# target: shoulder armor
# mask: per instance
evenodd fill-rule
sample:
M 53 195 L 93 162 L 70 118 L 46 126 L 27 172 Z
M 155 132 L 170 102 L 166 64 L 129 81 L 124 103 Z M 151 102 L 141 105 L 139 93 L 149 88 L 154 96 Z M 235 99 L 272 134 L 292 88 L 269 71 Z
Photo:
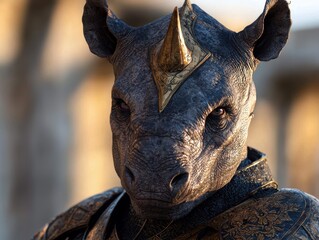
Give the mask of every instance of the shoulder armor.
M 308 217 L 307 217 L 302 225 L 298 231 L 295 235 L 296 239 L 310 239 L 315 240 L 319 239 L 319 200 L 312 196 L 306 193 L 301 192 L 302 196 L 303 195 L 307 202 L 307 206 L 306 210 L 305 210 Z
M 319 207 L 318 201 L 301 191 L 289 189 L 283 189 L 269 196 L 258 198 L 252 198 L 220 215 L 213 220 L 212 225 L 214 229 L 218 230 L 223 239 L 289 239 L 293 236 L 297 236 L 301 228 L 303 228 L 306 223 L 309 223 L 306 231 L 311 232 L 317 232 L 317 233 L 313 233 L 314 238 L 310 237 L 306 239 L 319 239 L 318 232 Z
M 33 237 L 33 240 L 52 240 L 57 239 L 63 235 L 76 230 L 83 229 L 87 227 L 92 216 L 97 213 L 99 209 L 103 207 L 103 209 L 109 205 L 115 198 L 123 192 L 123 188 L 113 188 L 113 189 L 89 198 L 79 203 L 72 207 L 68 210 L 55 218 L 52 222 L 48 224 L 40 231 Z

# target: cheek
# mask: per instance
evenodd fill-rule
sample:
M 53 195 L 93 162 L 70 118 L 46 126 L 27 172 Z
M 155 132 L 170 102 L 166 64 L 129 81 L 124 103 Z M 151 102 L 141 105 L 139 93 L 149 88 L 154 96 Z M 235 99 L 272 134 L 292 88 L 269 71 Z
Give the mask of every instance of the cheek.
M 213 170 L 214 174 L 212 174 L 213 177 L 212 182 L 215 182 L 216 184 L 215 188 L 219 189 L 226 185 L 230 181 L 234 175 L 241 161 L 245 159 L 247 154 L 247 145 L 246 145 L 248 133 L 249 120 L 246 118 L 248 120 L 240 121 L 242 125 L 233 133 L 232 138 L 227 144 L 221 147 L 222 150 L 218 153 L 217 159 L 220 159 Z
M 119 120 L 119 119 L 113 111 L 111 114 L 110 123 L 111 129 L 113 136 L 113 138 L 118 138 L 116 139 L 120 142 L 127 138 L 129 136 L 130 132 L 130 124 L 129 119 L 121 120 Z M 124 141 L 123 143 L 125 143 Z
M 114 167 L 116 172 L 119 177 L 121 176 L 122 168 L 120 152 L 119 150 L 117 141 L 115 136 L 113 134 L 112 143 L 112 147 L 113 159 Z
M 234 143 L 228 146 L 220 152 L 220 156 L 219 157 L 222 161 L 218 161 L 214 169 L 213 168 L 212 181 L 216 185 L 214 186 L 215 190 L 217 190 L 225 186 L 231 180 L 235 173 L 242 159 L 241 148 L 238 144 L 234 142 Z
M 120 176 L 123 171 L 123 167 L 125 163 L 129 144 L 129 127 L 127 126 L 123 126 L 117 121 L 111 118 L 112 141 L 112 149 L 114 165 L 116 171 L 119 176 Z

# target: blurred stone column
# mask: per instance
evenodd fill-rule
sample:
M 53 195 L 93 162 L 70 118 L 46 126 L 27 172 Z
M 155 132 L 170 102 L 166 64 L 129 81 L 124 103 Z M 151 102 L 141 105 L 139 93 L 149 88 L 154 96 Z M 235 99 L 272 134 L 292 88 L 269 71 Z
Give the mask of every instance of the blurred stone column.
M 5 77 L 4 71 L 0 71 L 0 80 L 1 78 L 0 85 L 0 239 L 9 239 L 8 232 L 8 223 L 7 214 L 9 203 L 8 205 L 8 200 L 10 185 L 10 164 L 8 154 L 8 132 L 6 126 L 8 126 L 6 117 L 4 109 L 5 109 L 6 100 L 5 97 L 6 95 L 4 90 L 6 89 L 5 86 L 6 82 L 4 81 Z
M 22 29 L 20 50 L 10 67 L 10 74 L 5 96 L 7 97 L 5 113 L 8 118 L 7 128 L 10 134 L 10 143 L 8 149 L 10 155 L 5 161 L 11 165 L 9 177 L 11 186 L 4 202 L 8 204 L 5 215 L 6 219 L 5 225 L 9 233 L 9 239 L 27 239 L 39 228 L 65 207 L 69 197 L 68 172 L 69 144 L 72 134 L 68 110 L 68 102 L 73 89 L 77 84 L 73 84 L 72 79 L 76 79 L 75 83 L 82 80 L 81 76 L 86 69 L 71 69 L 69 73 L 63 75 L 61 71 L 49 76 L 45 76 L 42 71 L 43 63 L 43 55 L 54 13 L 55 13 L 57 0 L 44 1 L 38 0 L 32 0 L 28 2 Z M 61 81 L 68 77 L 68 81 Z
M 70 114 L 70 102 L 74 93 L 80 84 L 84 81 L 93 61 L 87 57 L 89 53 L 83 37 L 81 19 L 84 1 L 43 0 L 29 0 L 27 6 L 22 28 L 20 50 L 10 67 L 10 75 L 8 80 L 6 108 L 5 113 L 8 117 L 8 126 L 10 137 L 10 155 L 6 161 L 11 164 L 9 180 L 11 184 L 9 193 L 6 202 L 10 203 L 6 210 L 6 226 L 9 232 L 9 239 L 28 239 L 37 230 L 66 208 L 70 197 L 70 147 L 73 137 L 73 126 Z

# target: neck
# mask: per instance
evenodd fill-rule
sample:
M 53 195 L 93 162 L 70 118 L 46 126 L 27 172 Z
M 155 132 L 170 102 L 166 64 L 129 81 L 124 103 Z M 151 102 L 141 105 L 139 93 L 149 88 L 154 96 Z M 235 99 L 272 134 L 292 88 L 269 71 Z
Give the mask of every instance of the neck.
M 165 231 L 173 222 L 169 220 L 165 220 L 145 219 L 138 216 L 135 212 L 131 204 L 125 204 L 125 202 L 129 201 L 128 196 L 123 202 L 123 206 L 129 206 L 129 210 L 120 208 L 124 210 L 120 217 L 118 222 L 116 224 L 117 232 L 119 239 L 123 240 L 147 239 L 152 239 L 159 234 Z

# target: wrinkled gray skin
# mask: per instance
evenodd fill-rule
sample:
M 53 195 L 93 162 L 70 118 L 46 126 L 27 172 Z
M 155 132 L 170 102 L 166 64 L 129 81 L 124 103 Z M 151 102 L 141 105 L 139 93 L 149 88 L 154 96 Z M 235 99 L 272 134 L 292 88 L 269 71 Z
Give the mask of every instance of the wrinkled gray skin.
M 230 181 L 242 160 L 246 158 L 247 152 L 246 140 L 256 100 L 256 93 L 252 77 L 259 61 L 266 61 L 276 58 L 287 41 L 290 24 L 290 15 L 287 2 L 283 0 L 267 1 L 263 14 L 252 24 L 239 33 L 231 32 L 194 4 L 193 9 L 198 17 L 194 29 L 195 37 L 201 47 L 212 53 L 212 57 L 193 73 L 179 89 L 163 112 L 159 113 L 158 102 L 158 93 L 152 74 L 150 63 L 150 49 L 166 36 L 170 15 L 142 27 L 132 29 L 112 14 L 108 8 L 106 0 L 87 0 L 83 19 L 85 36 L 92 52 L 101 57 L 105 57 L 114 65 L 115 81 L 112 93 L 113 103 L 111 117 L 111 124 L 113 135 L 113 151 L 115 168 L 131 200 L 135 212 L 144 218 L 161 219 L 177 219 L 186 215 L 210 195 L 224 186 Z

